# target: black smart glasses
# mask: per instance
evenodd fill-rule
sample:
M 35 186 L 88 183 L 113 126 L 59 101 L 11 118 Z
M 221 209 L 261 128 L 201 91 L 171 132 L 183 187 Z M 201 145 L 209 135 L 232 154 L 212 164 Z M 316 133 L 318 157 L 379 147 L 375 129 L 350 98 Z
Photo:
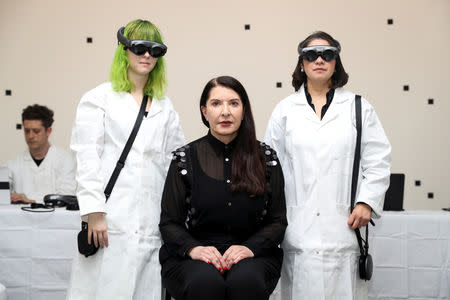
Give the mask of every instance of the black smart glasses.
M 332 60 L 337 58 L 339 54 L 339 49 L 335 47 L 331 46 L 309 46 L 311 47 L 306 47 L 302 49 L 299 49 L 300 54 L 302 58 L 310 62 L 312 62 L 316 60 L 319 56 L 323 59 L 328 62 Z
M 125 27 L 121 27 L 117 33 L 118 42 L 124 45 L 124 50 L 128 49 L 133 53 L 139 56 L 144 55 L 147 51 L 152 57 L 156 58 L 164 56 L 167 51 L 167 47 L 164 45 L 153 41 L 143 40 L 130 40 L 125 37 L 124 34 Z

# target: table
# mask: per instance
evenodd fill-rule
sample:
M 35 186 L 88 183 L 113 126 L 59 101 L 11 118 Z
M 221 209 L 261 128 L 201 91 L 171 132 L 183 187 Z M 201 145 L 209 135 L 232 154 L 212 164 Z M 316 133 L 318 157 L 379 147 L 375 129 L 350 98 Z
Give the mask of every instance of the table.
M 450 213 L 442 211 L 411 211 L 407 212 L 385 212 L 382 218 L 376 221 L 376 226 L 371 228 L 370 249 L 375 265 L 373 277 L 369 284 L 369 299 L 450 299 Z M 20 206 L 0 206 L 0 281 L 7 289 L 8 300 L 60 300 L 65 298 L 67 286 L 70 279 L 71 262 L 77 251 L 76 236 L 80 225 L 79 212 L 68 211 L 58 207 L 54 213 L 31 213 L 20 210 Z M 276 290 L 271 299 L 281 299 Z
M 384 212 L 382 218 L 376 221 L 376 226 L 372 231 L 370 241 L 371 252 L 374 260 L 374 274 L 369 286 L 369 299 L 450 299 L 450 212 L 442 211 L 409 211 L 407 212 Z
M 0 210 L 0 281 L 6 288 L 8 300 L 60 300 L 65 298 L 67 288 L 70 277 L 71 265 L 72 260 L 77 250 L 76 236 L 80 226 L 79 211 L 68 211 L 63 208 L 57 208 L 55 212 L 47 213 L 35 213 L 22 211 L 19 205 L 1 205 Z

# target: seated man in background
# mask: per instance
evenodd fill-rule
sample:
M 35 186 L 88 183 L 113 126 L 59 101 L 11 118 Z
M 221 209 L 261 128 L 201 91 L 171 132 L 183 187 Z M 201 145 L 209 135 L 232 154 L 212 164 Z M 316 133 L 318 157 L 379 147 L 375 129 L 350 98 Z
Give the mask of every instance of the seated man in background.
M 22 115 L 22 121 L 25 139 L 29 149 L 10 160 L 5 163 L 10 172 L 11 198 L 11 203 L 20 203 L 43 202 L 43 197 L 47 194 L 55 194 L 74 195 L 76 185 L 75 178 L 75 163 L 73 157 L 67 152 L 50 144 L 49 137 L 52 131 L 53 115 L 53 111 L 44 106 L 37 104 L 24 108 Z

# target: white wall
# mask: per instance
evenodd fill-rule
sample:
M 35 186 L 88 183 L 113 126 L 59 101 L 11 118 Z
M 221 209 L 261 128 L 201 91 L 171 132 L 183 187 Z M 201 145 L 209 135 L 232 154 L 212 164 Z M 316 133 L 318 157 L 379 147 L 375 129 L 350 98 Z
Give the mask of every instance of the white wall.
M 169 84 L 168 93 L 180 115 L 186 138 L 191 141 L 207 132 L 200 120 L 198 102 L 203 86 L 212 77 L 225 74 L 237 77 L 245 86 L 252 102 L 259 139 L 263 137 L 267 121 L 274 106 L 283 98 L 292 93 L 291 76 L 297 61 L 297 43 L 316 30 L 327 31 L 340 41 L 343 47 L 341 57 L 351 80 L 346 88 L 363 95 L 374 105 L 393 147 L 393 172 L 406 173 L 404 208 L 409 209 L 437 209 L 450 206 L 450 144 L 449 139 L 450 51 L 450 2 L 446 0 L 395 0 L 299 1 L 289 0 L 267 1 L 212 1 L 200 0 L 182 1 L 168 0 L 164 1 L 48 0 L 1 0 L 0 5 L 0 71 L 1 133 L 0 162 L 25 149 L 22 130 L 16 130 L 22 109 L 29 104 L 38 103 L 47 105 L 55 111 L 55 120 L 51 142 L 67 149 L 76 106 L 83 93 L 108 79 L 110 64 L 117 44 L 116 33 L 119 27 L 136 18 L 150 19 L 161 29 L 168 47 L 167 59 Z M 93 44 L 85 43 L 88 36 L 93 38 Z M 434 98 L 434 105 L 428 105 L 428 98 Z M 7 89 L 13 91 L 11 96 L 4 95 Z M 250 24 L 250 30 L 244 30 L 244 24 Z M 282 82 L 282 88 L 276 88 L 276 82 Z M 403 91 L 403 85 L 409 85 L 409 91 Z M 415 180 L 421 180 L 421 186 L 415 186 Z M 427 193 L 434 193 L 434 198 L 428 199 Z M 386 24 L 391 17 L 393 25 Z

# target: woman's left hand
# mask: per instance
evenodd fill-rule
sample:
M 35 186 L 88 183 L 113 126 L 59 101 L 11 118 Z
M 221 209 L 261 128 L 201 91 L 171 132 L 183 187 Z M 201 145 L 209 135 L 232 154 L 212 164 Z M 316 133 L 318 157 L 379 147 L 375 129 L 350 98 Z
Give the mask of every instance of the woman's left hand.
M 372 210 L 370 206 L 364 203 L 357 203 L 354 208 L 353 211 L 349 217 L 347 223 L 351 228 L 352 229 L 361 228 L 359 227 L 365 226 L 369 223 L 371 216 L 371 212 Z
M 232 266 L 232 265 L 237 263 L 243 259 L 247 258 L 254 257 L 254 255 L 252 251 L 248 248 L 244 246 L 238 245 L 234 245 L 229 247 L 223 255 L 223 259 L 226 263 L 227 265 L 225 270 L 229 270 Z

